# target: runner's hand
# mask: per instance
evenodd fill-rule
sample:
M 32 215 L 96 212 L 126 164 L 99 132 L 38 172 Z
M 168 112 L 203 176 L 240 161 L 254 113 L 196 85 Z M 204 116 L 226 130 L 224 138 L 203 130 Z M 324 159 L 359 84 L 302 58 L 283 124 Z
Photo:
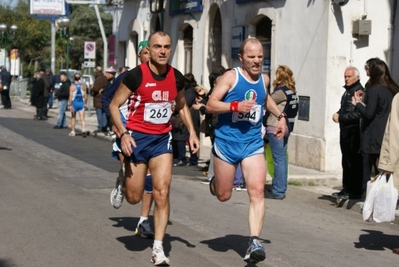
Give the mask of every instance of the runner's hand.
M 137 147 L 135 141 L 130 135 L 131 134 L 126 134 L 122 136 L 121 140 L 121 144 L 122 152 L 125 154 L 123 155 L 130 156 L 133 152 L 133 148 Z

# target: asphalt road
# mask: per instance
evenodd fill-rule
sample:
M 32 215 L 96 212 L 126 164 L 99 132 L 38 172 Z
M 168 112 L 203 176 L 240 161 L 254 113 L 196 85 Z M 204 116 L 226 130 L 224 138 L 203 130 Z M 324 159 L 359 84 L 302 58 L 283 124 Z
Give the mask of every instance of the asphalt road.
M 110 157 L 110 143 L 94 138 L 68 137 L 66 130 L 54 130 L 52 121 L 32 121 L 33 108 L 16 105 L 13 110 L 0 110 L 0 267 L 21 266 L 153 266 L 150 262 L 152 241 L 133 236 L 140 212 L 140 205 L 134 206 L 124 203 L 118 211 L 109 204 L 109 194 L 118 170 L 116 161 Z M 334 199 L 299 187 L 289 187 L 287 198 L 283 200 L 268 200 L 265 220 L 261 237 L 267 252 L 267 259 L 256 266 L 302 266 L 306 267 L 349 266 L 396 266 L 399 256 L 391 252 L 392 248 L 399 247 L 399 226 L 395 224 L 363 223 L 361 214 L 336 207 Z M 171 215 L 164 243 L 165 251 L 171 261 L 171 266 L 249 266 L 242 259 L 247 247 L 248 233 L 247 221 L 248 198 L 245 192 L 234 192 L 232 199 L 225 203 L 221 203 L 211 196 L 206 186 L 199 183 L 198 169 L 175 168 L 171 191 Z

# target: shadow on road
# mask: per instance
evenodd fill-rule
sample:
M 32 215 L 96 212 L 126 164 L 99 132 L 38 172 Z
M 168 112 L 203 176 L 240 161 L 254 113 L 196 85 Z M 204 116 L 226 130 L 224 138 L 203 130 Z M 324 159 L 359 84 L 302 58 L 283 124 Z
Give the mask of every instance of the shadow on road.
M 208 245 L 209 248 L 215 251 L 222 252 L 226 252 L 229 250 L 234 250 L 238 255 L 243 256 L 244 256 L 248 247 L 248 242 L 249 238 L 248 236 L 236 235 L 226 235 L 226 236 L 208 240 L 201 241 L 200 243 Z M 271 244 L 270 240 L 262 239 L 258 239 L 263 243 Z
M 382 251 L 387 249 L 392 250 L 399 247 L 399 235 L 387 235 L 380 231 L 362 229 L 362 231 L 366 232 L 368 234 L 363 234 L 359 236 L 359 242 L 354 242 L 354 247 L 359 249 L 374 250 Z

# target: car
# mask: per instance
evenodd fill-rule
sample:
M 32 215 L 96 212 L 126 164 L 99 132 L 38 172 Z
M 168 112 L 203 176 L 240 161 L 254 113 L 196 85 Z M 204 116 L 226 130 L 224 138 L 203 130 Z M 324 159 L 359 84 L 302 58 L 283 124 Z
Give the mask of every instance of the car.
M 75 69 L 68 69 L 68 72 L 67 69 L 60 69 L 60 72 L 66 72 L 69 80 L 72 82 L 73 80 L 73 78 L 76 72 L 77 73 L 81 72 Z
M 94 84 L 94 80 L 95 80 L 93 75 L 87 74 L 83 74 L 81 79 L 83 83 L 84 82 L 85 82 L 87 86 L 87 88 L 89 88 Z

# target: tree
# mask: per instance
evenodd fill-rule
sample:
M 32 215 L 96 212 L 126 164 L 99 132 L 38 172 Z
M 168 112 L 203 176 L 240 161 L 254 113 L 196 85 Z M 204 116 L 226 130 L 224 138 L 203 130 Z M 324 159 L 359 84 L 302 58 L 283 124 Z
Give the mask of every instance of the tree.
M 71 61 L 71 65 L 80 70 L 81 65 L 84 61 L 84 41 L 96 41 L 96 65 L 103 65 L 103 43 L 99 26 L 95 12 L 94 7 L 87 5 L 71 5 L 70 30 L 70 36 L 73 36 L 73 40 L 71 43 L 70 57 Z M 112 33 L 112 15 L 108 13 L 104 13 L 104 8 L 100 6 L 99 9 L 102 22 L 104 27 L 105 35 L 108 36 Z
M 33 62 L 38 62 L 50 57 L 49 41 L 50 43 L 50 22 L 45 20 L 38 20 L 29 14 L 29 5 L 27 0 L 19 0 L 18 4 L 13 8 L 9 5 L 0 5 L 0 21 L 9 26 L 13 24 L 17 25 L 18 28 L 15 39 L 7 45 L 6 49 L 9 50 L 12 48 L 18 48 L 20 56 L 22 62 L 28 63 L 28 66 L 22 66 L 25 70 L 29 69 Z
M 15 6 L 11 6 L 11 0 L 0 2 L 0 22 L 5 24 L 9 27 L 14 23 L 18 28 L 16 38 L 8 43 L 6 49 L 18 48 L 23 68 L 23 75 L 27 76 L 28 73 L 32 73 L 40 67 L 49 67 L 51 59 L 51 21 L 47 19 L 36 19 L 30 12 L 28 0 L 19 0 Z M 84 41 L 96 41 L 97 49 L 97 64 L 102 64 L 103 60 L 103 43 L 94 8 L 88 5 L 71 5 L 70 23 L 68 27 L 69 33 L 74 39 L 71 43 L 70 58 L 70 68 L 79 68 L 84 59 L 83 58 Z M 55 53 L 56 51 L 56 67 L 61 66 L 61 62 L 65 64 L 66 50 L 66 39 L 60 36 L 59 31 L 56 35 Z M 112 15 L 104 13 L 104 8 L 99 8 L 105 30 L 106 36 L 112 34 Z

